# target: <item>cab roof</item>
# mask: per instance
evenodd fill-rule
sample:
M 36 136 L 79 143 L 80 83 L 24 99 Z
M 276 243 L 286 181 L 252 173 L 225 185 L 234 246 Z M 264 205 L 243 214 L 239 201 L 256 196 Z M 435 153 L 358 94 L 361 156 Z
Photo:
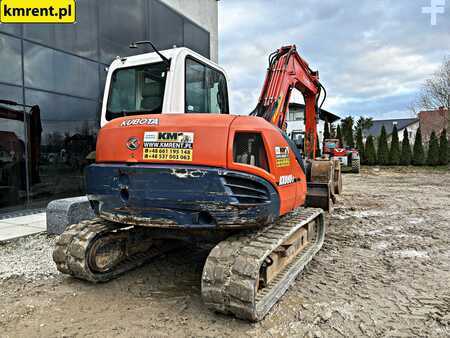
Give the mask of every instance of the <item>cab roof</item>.
M 146 53 L 127 56 L 123 57 L 117 56 L 115 60 L 111 63 L 110 68 L 111 70 L 119 68 L 123 68 L 151 63 L 161 62 L 162 61 L 159 55 L 155 51 L 150 53 Z M 174 60 L 184 57 L 188 55 L 194 56 L 195 58 L 220 70 L 223 72 L 225 72 L 222 68 L 210 60 L 190 49 L 186 47 L 179 47 L 160 51 L 166 58 Z M 140 50 L 143 50 L 142 46 Z

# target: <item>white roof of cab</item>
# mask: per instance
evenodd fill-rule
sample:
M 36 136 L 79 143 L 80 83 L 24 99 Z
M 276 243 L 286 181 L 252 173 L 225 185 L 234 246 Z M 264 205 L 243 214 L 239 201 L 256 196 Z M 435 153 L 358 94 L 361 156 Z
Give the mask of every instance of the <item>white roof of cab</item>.
M 155 51 L 150 53 L 146 53 L 124 57 L 118 57 L 112 62 L 110 66 L 110 70 L 145 64 L 158 62 L 162 61 L 159 55 Z M 188 55 L 194 56 L 198 60 L 210 65 L 224 72 L 222 68 L 210 60 L 188 48 L 184 47 L 175 48 L 166 50 L 159 51 L 167 58 L 175 60 L 180 57 L 184 57 Z

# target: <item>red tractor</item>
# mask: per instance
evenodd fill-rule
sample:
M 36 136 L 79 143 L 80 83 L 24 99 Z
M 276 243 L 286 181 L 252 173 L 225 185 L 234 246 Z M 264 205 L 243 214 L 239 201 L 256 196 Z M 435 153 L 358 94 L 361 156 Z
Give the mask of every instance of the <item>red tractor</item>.
M 345 171 L 350 171 L 353 173 L 360 173 L 360 157 L 358 149 L 350 147 L 342 147 L 338 139 L 325 139 L 323 146 L 323 154 L 327 155 L 331 158 L 335 158 L 339 160 L 341 164 L 341 168 Z

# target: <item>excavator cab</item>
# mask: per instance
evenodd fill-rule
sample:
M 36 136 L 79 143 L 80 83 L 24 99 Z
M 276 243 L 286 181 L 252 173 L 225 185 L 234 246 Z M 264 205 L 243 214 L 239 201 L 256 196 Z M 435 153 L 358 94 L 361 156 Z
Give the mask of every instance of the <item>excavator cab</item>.
M 116 118 L 141 115 L 181 113 L 202 113 L 229 114 L 229 108 L 227 78 L 224 70 L 214 63 L 200 55 L 187 48 L 176 48 L 159 52 L 167 59 L 163 61 L 158 53 L 150 53 L 127 57 L 117 58 L 112 63 L 108 70 L 102 108 L 101 126 Z

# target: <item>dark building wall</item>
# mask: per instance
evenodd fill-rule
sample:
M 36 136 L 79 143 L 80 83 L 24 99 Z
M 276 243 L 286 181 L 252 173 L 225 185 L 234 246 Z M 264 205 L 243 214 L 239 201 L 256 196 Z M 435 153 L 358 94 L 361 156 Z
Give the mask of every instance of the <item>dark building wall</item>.
M 95 147 L 95 139 L 99 124 L 99 115 L 104 83 L 106 76 L 104 69 L 117 55 L 126 56 L 137 52 L 128 48 L 130 41 L 150 39 L 162 50 L 175 46 L 186 46 L 205 56 L 210 57 L 210 33 L 158 0 L 77 0 L 77 23 L 73 25 L 0 25 L 0 98 L 30 105 L 38 105 L 40 109 L 40 150 L 38 159 L 31 159 L 31 149 L 37 145 L 32 143 L 30 128 L 37 128 L 30 117 L 26 125 L 23 120 L 6 118 L 11 107 L 0 105 L 0 132 L 9 135 L 0 146 L 0 196 L 0 208 L 25 203 L 27 196 L 31 203 L 43 204 L 49 200 L 83 193 L 83 167 L 88 163 L 87 156 Z M 27 144 L 27 156 L 19 155 L 12 144 Z M 32 179 L 25 173 L 38 164 L 39 176 Z M 38 140 L 34 129 L 34 142 Z M 137 53 L 148 51 L 140 49 Z M 11 141 L 11 134 L 16 141 Z

